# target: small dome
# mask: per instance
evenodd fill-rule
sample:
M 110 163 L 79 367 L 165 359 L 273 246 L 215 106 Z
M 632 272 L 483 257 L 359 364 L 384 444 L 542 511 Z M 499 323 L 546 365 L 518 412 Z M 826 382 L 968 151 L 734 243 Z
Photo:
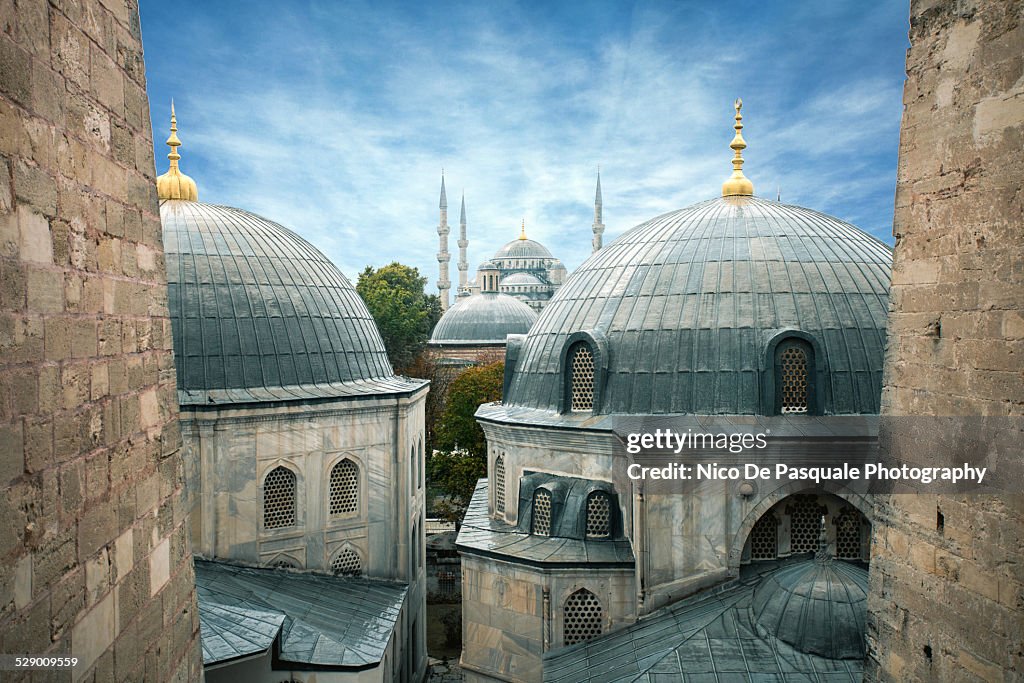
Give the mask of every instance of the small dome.
M 594 409 L 603 414 L 764 414 L 763 375 L 771 366 L 765 355 L 770 342 L 798 334 L 815 341 L 816 383 L 828 414 L 877 414 L 879 410 L 892 249 L 849 223 L 813 210 L 754 197 L 722 197 L 659 216 L 629 230 L 585 261 L 554 294 L 524 342 L 505 401 L 506 405 L 547 411 L 559 410 L 563 384 L 558 359 L 571 335 L 582 332 L 604 341 L 606 365 L 602 404 Z
M 514 297 L 493 292 L 476 294 L 460 299 L 443 315 L 434 328 L 430 343 L 438 345 L 451 344 L 463 344 L 504 343 L 508 334 L 525 334 L 538 316 L 531 308 Z
M 169 200 L 160 204 L 168 281 L 168 303 L 172 326 L 179 399 L 182 404 L 235 403 L 335 397 L 356 394 L 389 393 L 414 389 L 406 380 L 395 377 L 373 318 L 347 278 L 315 247 L 283 226 L 243 210 L 191 201 Z
M 860 567 L 828 558 L 805 561 L 773 572 L 755 589 L 751 606 L 754 621 L 780 640 L 805 653 L 818 655 L 831 659 L 862 659 L 865 655 L 866 602 L 867 596 L 868 572 Z
M 508 275 L 498 283 L 502 286 L 507 286 L 543 285 L 544 283 L 538 278 L 530 273 L 522 272 L 518 272 Z
M 496 252 L 493 258 L 494 260 L 511 259 L 549 259 L 553 258 L 548 249 L 538 242 L 533 240 L 520 238 L 512 241 L 506 244 Z

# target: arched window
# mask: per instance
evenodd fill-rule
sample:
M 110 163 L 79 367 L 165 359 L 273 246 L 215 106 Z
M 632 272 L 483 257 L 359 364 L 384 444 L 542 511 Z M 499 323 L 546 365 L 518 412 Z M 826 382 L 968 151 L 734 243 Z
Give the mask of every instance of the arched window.
M 780 343 L 776 349 L 775 358 L 776 390 L 778 409 L 779 414 L 805 414 L 813 412 L 812 407 L 814 363 L 813 351 L 810 345 L 801 340 L 789 339 Z
M 571 594 L 566 600 L 563 611 L 563 637 L 564 645 L 568 646 L 589 640 L 602 634 L 604 627 L 604 610 L 597 596 L 584 587 Z
M 495 508 L 498 512 L 505 513 L 505 465 L 503 455 L 498 455 L 495 461 L 494 469 L 495 501 Z
M 552 498 L 549 491 L 542 489 L 537 489 L 534 494 L 532 514 L 532 533 L 536 535 L 551 536 L 552 514 Z
M 786 511 L 790 516 L 790 549 L 792 553 L 806 553 L 818 551 L 821 530 L 821 520 L 826 511 L 824 507 L 819 504 L 815 496 L 795 496 L 793 504 L 787 507 Z
M 278 556 L 268 564 L 269 566 L 275 569 L 298 569 L 299 567 L 298 563 L 291 558 L 284 556 Z
M 836 529 L 836 551 L 835 556 L 840 559 L 861 560 L 861 533 L 862 515 L 856 510 L 852 508 L 844 508 L 834 521 Z
M 611 534 L 611 497 L 605 492 L 598 491 L 590 494 L 587 499 L 586 506 L 586 538 L 608 538 Z
M 332 468 L 330 478 L 329 510 L 331 515 L 352 515 L 357 513 L 359 509 L 359 468 L 352 460 L 343 459 Z
M 358 553 L 354 549 L 346 547 L 335 556 L 331 563 L 332 572 L 336 575 L 355 576 L 362 574 L 362 562 Z
M 417 455 L 416 473 L 417 489 L 418 490 L 422 488 L 423 481 L 424 461 L 424 446 L 422 437 L 418 440 Z
M 769 511 L 756 522 L 750 533 L 751 560 L 767 560 L 776 559 L 778 555 L 778 527 L 779 521 L 773 512 Z
M 568 381 L 570 396 L 570 407 L 571 411 L 581 412 L 592 411 L 594 407 L 595 383 L 595 365 L 593 353 L 589 345 L 583 341 L 574 345 L 567 355 L 567 363 L 569 374 Z
M 278 466 L 271 471 L 264 480 L 263 493 L 263 525 L 265 529 L 270 529 L 287 527 L 296 525 L 296 475 L 290 470 L 282 466 Z

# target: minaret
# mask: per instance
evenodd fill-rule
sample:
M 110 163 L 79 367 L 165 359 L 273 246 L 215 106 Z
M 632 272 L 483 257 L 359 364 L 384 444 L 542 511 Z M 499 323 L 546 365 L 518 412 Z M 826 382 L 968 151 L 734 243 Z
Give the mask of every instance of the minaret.
M 744 175 L 742 169 L 744 162 L 742 151 L 747 146 L 742 136 L 743 127 L 741 114 L 742 100 L 738 99 L 734 102 L 735 116 L 735 135 L 730 145 L 734 152 L 734 157 L 732 161 L 733 171 L 730 177 L 722 184 L 722 196 L 753 196 L 753 183 Z
M 449 293 L 450 289 L 449 270 L 450 255 L 448 249 L 448 242 L 449 228 L 447 222 L 447 203 L 443 170 L 439 206 L 439 223 L 437 230 L 440 239 L 439 250 L 437 257 L 439 265 L 439 278 L 437 284 L 442 312 L 447 310 L 449 306 Z
M 603 233 L 605 229 L 603 222 L 603 205 L 600 176 L 600 169 L 598 167 L 594 212 L 593 235 L 592 244 L 593 252 L 600 250 L 603 245 Z
M 459 259 L 458 263 L 459 277 L 459 287 L 457 291 L 460 293 L 466 289 L 468 282 L 468 269 L 467 250 L 468 244 L 465 199 L 464 192 L 463 192 L 460 217 L 460 236 L 458 241 L 459 251 Z
M 182 144 L 177 134 L 176 116 L 172 99 L 171 106 L 171 115 L 170 134 L 166 142 L 171 150 L 168 155 L 169 163 L 169 170 L 157 178 L 158 199 L 163 200 L 179 200 L 198 201 L 197 186 L 193 179 L 181 172 L 178 163 L 181 157 L 176 149 Z

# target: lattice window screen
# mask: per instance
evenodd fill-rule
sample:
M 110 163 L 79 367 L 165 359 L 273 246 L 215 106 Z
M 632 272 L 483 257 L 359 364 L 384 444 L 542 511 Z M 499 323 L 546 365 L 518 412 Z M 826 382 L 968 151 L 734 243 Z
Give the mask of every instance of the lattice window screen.
M 823 510 L 814 497 L 800 497 L 795 500 L 792 506 L 788 509 L 791 519 L 791 552 L 796 553 L 817 552 L 821 530 L 821 518 Z
M 594 396 L 595 366 L 593 353 L 587 344 L 579 344 L 571 351 L 569 363 L 570 369 L 571 411 L 592 411 L 594 407 Z
M 856 560 L 861 558 L 861 514 L 855 510 L 847 508 L 835 519 L 836 535 L 836 556 L 840 559 Z
M 563 613 L 563 639 L 566 646 L 586 641 L 602 634 L 604 626 L 604 610 L 597 596 L 586 589 L 580 589 L 569 596 L 566 600 Z
M 552 502 L 551 495 L 547 490 L 539 489 L 534 493 L 532 523 L 533 533 L 537 535 L 550 536 L 552 519 Z
M 298 567 L 296 563 L 291 560 L 287 558 L 278 558 L 273 561 L 270 566 L 276 569 L 297 569 Z
M 609 494 L 596 492 L 589 495 L 587 500 L 586 523 L 586 537 L 591 538 L 608 538 L 611 533 L 611 502 Z
M 348 515 L 357 513 L 359 508 L 359 468 L 353 461 L 346 459 L 336 464 L 331 470 L 330 481 L 330 515 Z
M 794 346 L 790 346 L 782 351 L 780 358 L 781 372 L 780 380 L 781 384 L 782 405 L 781 412 L 787 414 L 808 413 L 808 367 L 807 356 L 804 350 Z
M 279 466 L 272 470 L 264 480 L 263 505 L 264 529 L 271 529 L 292 526 L 296 525 L 296 476 L 292 471 L 284 467 Z
M 505 465 L 503 455 L 498 455 L 495 461 L 494 475 L 495 491 L 495 507 L 498 512 L 505 513 Z
M 336 555 L 331 564 L 331 569 L 335 575 L 344 575 L 353 576 L 362 574 L 362 567 L 361 560 L 357 552 L 350 548 L 346 548 Z
M 774 513 L 770 512 L 759 519 L 751 531 L 751 560 L 763 560 L 776 559 L 778 554 L 778 526 L 779 522 Z

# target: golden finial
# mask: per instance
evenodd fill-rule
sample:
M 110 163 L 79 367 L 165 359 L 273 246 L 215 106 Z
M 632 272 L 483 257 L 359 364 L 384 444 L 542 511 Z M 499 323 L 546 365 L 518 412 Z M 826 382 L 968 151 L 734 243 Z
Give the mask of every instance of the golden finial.
M 743 164 L 742 151 L 747 146 L 742 136 L 742 128 L 743 128 L 741 111 L 742 99 L 737 99 L 734 104 L 735 112 L 735 123 L 734 128 L 736 133 L 729 147 L 734 150 L 734 157 L 732 161 L 733 169 L 732 175 L 722 185 L 722 196 L 753 196 L 753 186 L 751 181 L 744 176 L 742 169 Z
M 172 99 L 171 106 L 171 116 L 170 135 L 165 143 L 171 148 L 168 154 L 169 166 L 167 173 L 160 175 L 157 179 L 158 198 L 161 200 L 176 199 L 194 201 L 198 201 L 198 193 L 196 184 L 192 178 L 180 172 L 178 162 L 181 157 L 176 149 L 182 144 L 177 134 L 176 116 Z
M 527 238 L 525 231 L 525 219 L 523 219 L 522 222 L 521 227 L 521 231 L 520 235 L 518 239 L 522 240 L 526 240 Z

